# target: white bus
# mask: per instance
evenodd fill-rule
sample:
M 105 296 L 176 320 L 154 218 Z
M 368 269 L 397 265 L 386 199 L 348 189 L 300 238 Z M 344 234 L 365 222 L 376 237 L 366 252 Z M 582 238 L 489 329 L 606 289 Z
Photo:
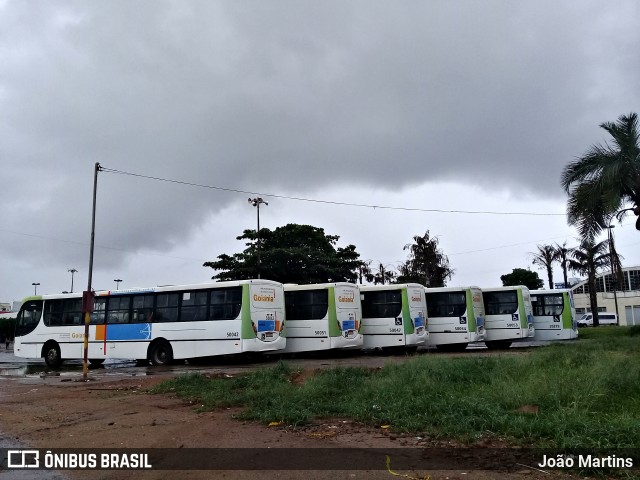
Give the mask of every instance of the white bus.
M 367 349 L 397 347 L 417 347 L 425 344 L 428 338 L 425 296 L 424 286 L 416 283 L 408 284 L 360 286 L 363 316 L 363 328 L 362 332 L 364 337 L 363 348 Z
M 537 290 L 531 291 L 531 298 L 536 340 L 569 340 L 578 338 L 578 328 L 572 292 L 568 289 L 559 289 L 555 290 Z
M 485 311 L 485 345 L 491 349 L 499 349 L 508 348 L 513 341 L 528 338 L 533 338 L 535 333 L 529 289 L 525 286 L 507 286 L 509 287 L 482 288 Z
M 147 360 L 156 365 L 166 365 L 174 360 L 219 355 L 280 350 L 285 347 L 285 337 L 281 334 L 284 326 L 284 292 L 281 283 L 265 280 L 244 280 L 238 281 L 124 290 L 95 292 L 94 310 L 90 318 L 88 354 L 91 364 L 100 364 L 109 358 Z M 81 294 L 66 294 L 27 297 L 18 314 L 15 336 L 14 355 L 31 359 L 43 357 L 49 367 L 58 368 L 64 359 L 82 359 L 84 355 L 84 324 Z
M 427 315 L 429 320 L 427 329 L 429 333 L 428 346 L 436 346 L 439 350 L 454 351 L 460 351 L 465 349 L 469 343 L 485 341 L 485 313 L 482 292 L 478 287 L 471 286 L 469 287 L 456 287 L 426 288 Z
M 362 312 L 359 291 L 357 285 L 349 283 L 327 283 L 325 284 L 299 285 L 285 285 L 286 344 L 285 352 L 290 353 L 334 349 L 355 349 L 362 348 L 363 342 L 363 337 L 360 331 L 362 324 Z

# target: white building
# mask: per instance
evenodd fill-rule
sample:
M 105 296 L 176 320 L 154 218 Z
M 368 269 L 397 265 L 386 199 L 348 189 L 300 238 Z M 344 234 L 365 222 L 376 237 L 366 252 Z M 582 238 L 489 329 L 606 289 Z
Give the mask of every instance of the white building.
M 599 274 L 596 279 L 597 303 L 599 312 L 607 312 L 618 313 L 620 325 L 640 325 L 640 266 L 623 268 L 624 285 L 613 288 L 611 271 Z M 591 311 L 587 281 L 583 280 L 572 287 L 576 309 L 576 313 L 581 314 Z

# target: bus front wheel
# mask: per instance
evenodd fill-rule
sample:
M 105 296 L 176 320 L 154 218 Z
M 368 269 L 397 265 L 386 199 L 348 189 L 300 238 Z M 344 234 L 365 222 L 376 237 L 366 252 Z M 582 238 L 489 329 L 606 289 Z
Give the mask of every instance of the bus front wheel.
M 60 349 L 57 343 L 52 341 L 47 343 L 43 348 L 43 355 L 45 362 L 48 367 L 56 369 L 60 367 L 62 363 L 61 354 Z
M 173 352 L 170 344 L 166 341 L 160 341 L 151 346 L 149 357 L 149 361 L 155 366 L 160 366 L 169 365 L 173 360 Z
M 94 367 L 103 365 L 105 361 L 105 359 L 89 359 L 89 363 Z

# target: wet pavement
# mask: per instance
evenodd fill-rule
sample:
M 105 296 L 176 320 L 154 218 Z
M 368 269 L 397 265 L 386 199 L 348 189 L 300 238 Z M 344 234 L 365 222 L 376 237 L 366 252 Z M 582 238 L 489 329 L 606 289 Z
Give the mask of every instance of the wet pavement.
M 105 364 L 99 367 L 89 366 L 89 377 L 93 380 L 117 380 L 130 377 L 198 372 L 237 374 L 249 370 L 273 366 L 279 361 L 284 361 L 295 368 L 325 368 L 338 365 L 343 366 L 381 367 L 389 363 L 398 363 L 414 357 L 405 353 L 382 353 L 355 351 L 346 352 L 315 352 L 306 354 L 288 355 L 273 354 L 249 358 L 238 356 L 211 357 L 191 364 L 182 361 L 166 367 L 138 366 L 134 360 L 106 360 Z M 45 379 L 55 379 L 62 382 L 82 380 L 83 374 L 83 365 L 81 360 L 65 360 L 60 369 L 56 370 L 47 367 L 43 359 L 27 359 L 14 356 L 12 345 L 8 350 L 0 348 L 0 381 L 11 379 L 26 383 L 38 383 Z M 482 343 L 469 345 L 465 351 L 457 353 L 442 353 L 432 349 L 419 348 L 417 355 L 445 355 L 464 356 L 490 353 Z M 515 342 L 509 350 L 499 351 L 503 353 L 516 353 L 549 343 L 550 342 Z

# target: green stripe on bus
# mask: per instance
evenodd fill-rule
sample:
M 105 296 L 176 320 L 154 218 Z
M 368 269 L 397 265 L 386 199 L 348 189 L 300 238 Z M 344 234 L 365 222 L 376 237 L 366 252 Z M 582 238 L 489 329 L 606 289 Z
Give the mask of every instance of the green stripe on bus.
M 522 288 L 517 288 L 518 308 L 521 328 L 528 328 L 528 323 L 527 314 L 525 309 L 523 293 Z
M 473 293 L 470 288 L 466 288 L 466 297 L 467 319 L 467 326 L 469 332 L 475 332 L 477 325 L 476 326 L 475 311 L 473 301 Z
M 256 338 L 256 333 L 252 325 L 251 316 L 251 305 L 250 288 L 250 284 L 243 284 L 242 287 L 242 304 L 243 306 L 241 314 L 241 339 L 252 339 Z M 257 324 L 255 327 L 257 328 Z
M 409 305 L 408 293 L 408 289 L 406 287 L 401 290 L 402 304 L 402 315 L 404 330 L 404 334 L 414 334 L 414 328 L 413 321 L 411 317 L 411 313 Z
M 329 337 L 340 337 L 341 335 L 340 329 L 338 323 L 336 308 L 335 291 L 335 287 L 330 287 L 327 289 L 328 297 L 328 311 L 329 333 Z

